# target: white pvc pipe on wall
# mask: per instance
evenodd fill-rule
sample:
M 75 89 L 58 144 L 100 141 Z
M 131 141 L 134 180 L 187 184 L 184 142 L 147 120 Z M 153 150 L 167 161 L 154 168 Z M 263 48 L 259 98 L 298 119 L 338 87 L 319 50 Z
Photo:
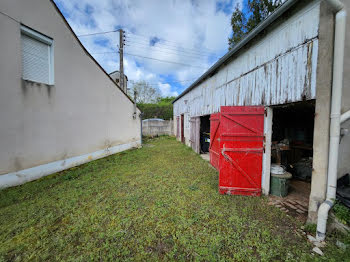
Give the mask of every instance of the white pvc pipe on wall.
M 317 229 L 316 236 L 317 240 L 322 241 L 325 239 L 326 230 L 328 215 L 328 213 L 335 201 L 337 184 L 337 175 L 338 155 L 340 135 L 341 101 L 343 81 L 344 50 L 345 44 L 346 12 L 343 4 L 338 0 L 325 0 L 335 12 L 335 29 L 333 61 L 333 69 L 332 92 L 331 104 L 330 141 L 328 164 L 327 198 L 320 206 L 318 212 Z
M 350 119 L 350 110 L 346 112 L 341 115 L 340 122 L 342 123 L 349 119 Z

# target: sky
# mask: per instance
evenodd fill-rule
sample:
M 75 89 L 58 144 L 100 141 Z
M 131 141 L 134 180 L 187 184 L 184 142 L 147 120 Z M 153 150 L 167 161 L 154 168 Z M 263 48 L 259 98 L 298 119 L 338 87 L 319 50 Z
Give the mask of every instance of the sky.
M 112 32 L 121 28 L 125 31 L 124 62 L 124 71 L 129 80 L 128 85 L 131 86 L 133 82 L 144 80 L 154 87 L 159 89 L 162 96 L 177 96 L 190 85 L 213 64 L 228 51 L 228 38 L 231 34 L 230 17 L 237 3 L 241 8 L 244 0 L 124 0 L 54 0 L 57 5 L 84 46 L 108 73 L 119 69 L 119 32 Z M 94 34 L 101 32 L 111 32 L 102 34 Z

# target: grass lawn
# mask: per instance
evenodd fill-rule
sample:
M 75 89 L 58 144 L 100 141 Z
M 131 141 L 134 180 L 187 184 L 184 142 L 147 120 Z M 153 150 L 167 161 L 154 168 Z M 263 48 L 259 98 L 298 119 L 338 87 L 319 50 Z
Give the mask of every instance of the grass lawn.
M 21 186 L 0 191 L 0 261 L 18 261 L 39 260 L 52 261 L 131 260 L 155 261 L 160 260 L 238 261 L 311 261 L 318 260 L 333 261 L 350 259 L 349 248 L 344 252 L 332 244 L 333 240 L 329 238 L 324 257 L 311 254 L 311 247 L 304 236 L 299 232 L 301 224 L 274 207 L 268 205 L 265 197 L 222 196 L 218 194 L 218 173 L 190 149 L 170 137 L 162 137 L 150 141 L 141 149 L 130 150 L 76 167 Z

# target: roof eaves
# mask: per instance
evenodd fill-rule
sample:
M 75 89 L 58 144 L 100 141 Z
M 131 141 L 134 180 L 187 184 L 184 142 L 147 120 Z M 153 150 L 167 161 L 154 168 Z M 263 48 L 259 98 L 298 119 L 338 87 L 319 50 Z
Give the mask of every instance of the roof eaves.
M 221 58 L 201 76 L 192 84 L 180 94 L 177 98 L 172 101 L 173 104 L 179 99 L 197 86 L 201 82 L 216 71 L 218 68 L 226 62 L 236 53 L 256 36 L 266 28 L 273 22 L 283 14 L 297 2 L 300 0 L 287 0 L 263 21 L 259 24 L 248 34 L 239 42 L 228 52 Z

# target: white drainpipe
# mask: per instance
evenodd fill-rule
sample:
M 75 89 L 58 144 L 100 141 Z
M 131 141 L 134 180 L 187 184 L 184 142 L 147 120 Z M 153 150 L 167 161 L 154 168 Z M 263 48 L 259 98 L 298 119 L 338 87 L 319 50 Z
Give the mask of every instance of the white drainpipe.
M 339 0 L 325 0 L 335 12 L 335 34 L 334 39 L 333 62 L 332 90 L 330 122 L 330 144 L 329 149 L 328 170 L 327 193 L 327 199 L 320 205 L 318 212 L 316 239 L 322 242 L 325 238 L 328 214 L 329 211 L 333 205 L 336 197 L 337 176 L 338 154 L 340 135 L 341 113 L 341 101 L 343 81 L 344 50 L 345 41 L 346 13 L 344 6 Z M 342 120 L 347 119 L 349 112 L 348 112 L 343 115 Z
M 340 122 L 342 123 L 348 120 L 349 118 L 350 120 L 350 110 L 346 112 L 341 115 Z

